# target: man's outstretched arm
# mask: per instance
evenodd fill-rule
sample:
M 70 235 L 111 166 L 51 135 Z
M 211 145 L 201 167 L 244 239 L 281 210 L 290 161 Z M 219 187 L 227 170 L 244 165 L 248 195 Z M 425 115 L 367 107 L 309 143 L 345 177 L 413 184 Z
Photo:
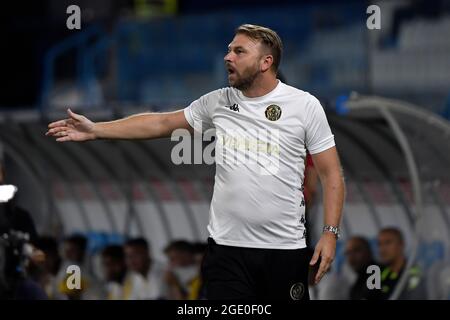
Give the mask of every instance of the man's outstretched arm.
M 151 139 L 156 138 L 169 137 L 175 129 L 182 128 L 192 130 L 185 117 L 183 110 L 163 113 L 145 113 L 133 115 L 122 119 L 106 122 L 93 122 L 84 116 L 73 112 L 68 108 L 69 118 L 50 123 L 46 135 L 56 137 L 58 142 L 73 141 L 84 141 L 98 139 Z

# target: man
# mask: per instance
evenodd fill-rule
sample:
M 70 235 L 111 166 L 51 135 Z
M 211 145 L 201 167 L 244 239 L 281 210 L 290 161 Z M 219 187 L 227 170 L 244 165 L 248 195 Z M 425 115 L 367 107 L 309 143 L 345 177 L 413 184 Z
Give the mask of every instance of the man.
M 198 279 L 199 273 L 199 269 L 195 259 L 194 245 L 184 240 L 178 240 L 172 242 L 165 248 L 164 252 L 169 262 L 169 269 L 166 274 L 166 278 L 171 288 L 171 295 L 179 299 L 185 299 L 191 296 L 191 284 Z
M 65 298 L 58 290 L 58 282 L 57 277 L 61 267 L 62 260 L 59 252 L 59 248 L 57 240 L 55 238 L 46 236 L 42 236 L 37 239 L 34 244 L 36 248 L 40 250 L 44 253 L 45 259 L 43 263 L 44 274 L 41 280 L 42 286 L 45 290 L 49 298 L 49 299 L 56 300 L 64 299 Z
M 193 244 L 187 241 L 183 240 L 177 240 L 170 242 L 164 250 L 164 252 L 169 261 L 169 265 L 171 268 L 184 267 L 192 265 L 195 263 L 194 249 Z
M 43 258 L 42 251 L 36 249 L 31 243 L 37 239 L 38 235 L 31 214 L 17 205 L 15 194 L 17 188 L 13 193 L 0 201 L 0 235 L 6 234 L 10 236 L 10 240 L 0 243 L 0 299 L 42 300 L 48 298 L 45 292 L 40 285 L 38 279 L 41 274 L 41 266 Z M 1 143 L 0 145 L 0 186 L 8 183 L 8 177 L 2 159 Z M 18 232 L 28 236 L 29 241 L 25 241 L 22 236 L 17 235 Z M 31 252 L 27 253 L 30 248 Z
M 251 299 L 255 298 L 308 299 L 308 255 L 305 248 L 304 203 L 301 189 L 306 153 L 309 149 L 324 190 L 324 231 L 315 249 L 310 265 L 315 267 L 314 283 L 318 282 L 329 268 L 334 257 L 344 197 L 344 183 L 334 140 L 323 109 L 317 99 L 308 93 L 286 85 L 277 79 L 277 71 L 281 60 L 282 44 L 277 34 L 268 28 L 252 25 L 242 25 L 237 30 L 224 58 L 230 87 L 217 90 L 204 95 L 183 110 L 167 113 L 141 114 L 110 122 L 94 123 L 85 117 L 68 110 L 70 118 L 51 123 L 47 135 L 56 137 L 58 142 L 100 139 L 149 139 L 167 137 L 176 129 L 184 128 L 192 132 L 194 127 L 204 131 L 210 128 L 216 129 L 216 171 L 214 192 L 210 208 L 209 243 L 202 269 L 208 299 Z M 232 160 L 237 158 L 242 162 L 237 165 Z
M 378 235 L 378 246 L 380 261 L 383 266 L 381 269 L 381 299 L 389 299 L 394 291 L 405 269 L 407 263 L 407 259 L 404 253 L 404 240 L 401 231 L 393 227 L 389 227 L 381 230 Z M 398 299 L 426 299 L 425 281 L 423 281 L 422 273 L 419 267 L 413 266 L 408 272 L 408 281 Z
M 111 245 L 106 247 L 102 250 L 101 257 L 101 261 L 105 279 L 106 281 L 106 298 L 109 300 L 125 300 L 127 297 L 127 270 L 125 262 L 125 257 L 124 250 L 122 246 L 116 245 Z
M 195 263 L 200 271 L 195 279 L 190 283 L 189 288 L 189 294 L 187 298 L 190 300 L 202 300 L 206 299 L 204 281 L 202 280 L 201 269 L 202 261 L 203 263 L 205 253 L 208 247 L 208 243 L 198 242 L 192 244 Z
M 63 246 L 63 256 L 64 260 L 57 277 L 57 280 L 59 284 L 59 292 L 64 295 L 70 300 L 94 300 L 101 297 L 101 291 L 100 293 L 101 286 L 94 275 L 90 271 L 89 265 L 87 259 L 88 240 L 84 235 L 78 234 L 74 234 L 64 239 Z M 72 289 L 67 286 L 67 280 L 69 276 L 67 272 L 67 268 L 72 265 L 79 266 L 81 273 L 81 289 Z
M 64 242 L 63 247 L 64 257 L 67 263 L 71 264 L 75 264 L 81 266 L 85 264 L 86 253 L 87 247 L 87 238 L 82 235 L 73 235 L 66 238 Z
M 376 265 L 372 253 L 369 242 L 366 238 L 358 236 L 354 236 L 347 241 L 345 251 L 345 255 L 349 265 L 356 274 L 358 276 L 350 289 L 349 298 L 352 300 L 366 300 L 379 299 L 379 290 L 370 290 L 367 286 L 367 279 L 371 275 L 367 273 L 367 268 L 371 265 Z
M 158 300 L 167 298 L 168 290 L 164 276 L 164 268 L 158 263 L 150 258 L 150 249 L 147 241 L 142 238 L 136 238 L 127 241 L 124 247 L 125 255 L 125 259 L 127 267 L 131 272 L 129 279 L 131 288 L 127 298 L 133 300 Z

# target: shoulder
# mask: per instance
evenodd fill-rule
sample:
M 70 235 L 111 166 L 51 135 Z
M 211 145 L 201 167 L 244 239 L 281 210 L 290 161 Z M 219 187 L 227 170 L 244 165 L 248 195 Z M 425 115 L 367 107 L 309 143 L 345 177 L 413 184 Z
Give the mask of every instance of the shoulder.
M 285 96 L 292 98 L 306 106 L 310 106 L 314 107 L 318 105 L 320 106 L 320 102 L 319 101 L 315 96 L 308 92 L 289 85 L 282 83 L 281 93 Z
M 191 103 L 190 107 L 194 107 L 201 106 L 205 112 L 214 109 L 216 105 L 217 107 L 218 102 L 231 96 L 232 92 L 232 88 L 221 88 L 208 92 L 201 96 L 196 100 Z
M 222 88 L 214 90 L 203 95 L 200 99 L 206 100 L 208 102 L 218 100 L 224 96 L 228 96 L 232 93 L 234 89 L 229 87 L 224 87 L 226 88 Z

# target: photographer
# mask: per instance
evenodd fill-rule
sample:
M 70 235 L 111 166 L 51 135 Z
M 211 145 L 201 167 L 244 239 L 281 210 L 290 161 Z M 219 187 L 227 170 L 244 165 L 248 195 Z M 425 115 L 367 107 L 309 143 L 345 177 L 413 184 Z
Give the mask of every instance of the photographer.
M 0 254 L 1 258 L 0 275 L 0 299 L 25 299 L 29 300 L 38 299 L 46 299 L 47 297 L 43 289 L 29 275 L 30 271 L 34 274 L 39 273 L 40 267 L 44 260 L 43 253 L 35 249 L 31 244 L 37 237 L 36 229 L 33 221 L 29 213 L 16 205 L 14 198 L 17 188 L 11 185 L 5 185 L 5 173 L 2 165 L 0 164 Z

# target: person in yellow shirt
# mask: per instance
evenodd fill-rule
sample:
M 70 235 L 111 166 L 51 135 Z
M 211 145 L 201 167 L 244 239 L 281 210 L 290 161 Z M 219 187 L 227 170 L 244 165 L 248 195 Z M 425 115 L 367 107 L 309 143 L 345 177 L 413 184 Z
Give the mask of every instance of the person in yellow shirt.
M 128 299 L 131 292 L 131 285 L 127 276 L 127 270 L 125 262 L 125 254 L 122 246 L 118 245 L 111 245 L 104 248 L 101 254 L 101 262 L 106 282 L 105 287 L 106 299 L 111 300 L 124 300 Z

